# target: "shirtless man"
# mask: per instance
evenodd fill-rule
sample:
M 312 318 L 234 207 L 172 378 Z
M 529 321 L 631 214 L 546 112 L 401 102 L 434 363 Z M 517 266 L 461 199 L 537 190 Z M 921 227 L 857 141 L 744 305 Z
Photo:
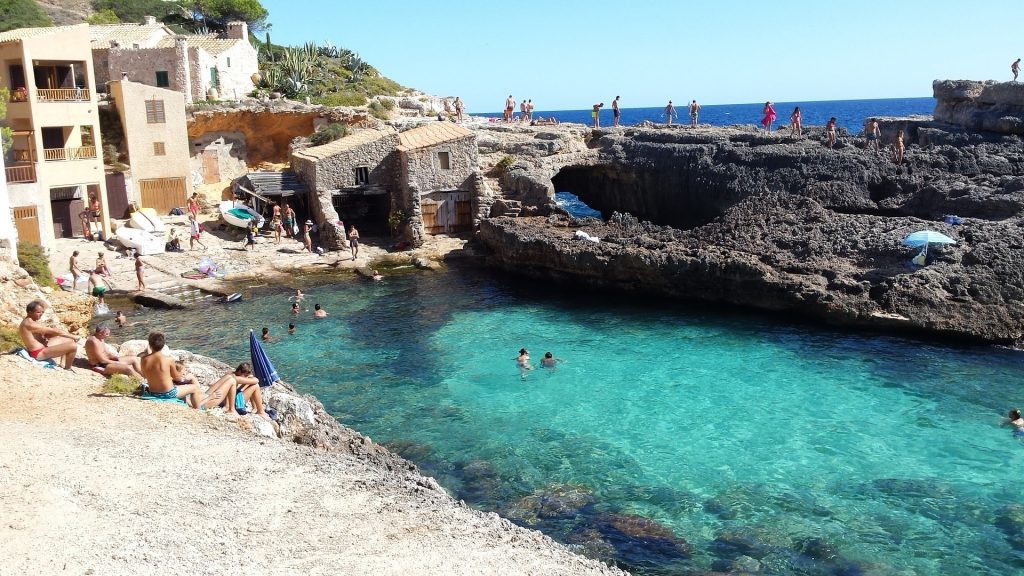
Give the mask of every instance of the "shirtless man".
M 165 336 L 159 332 L 151 332 L 148 341 L 151 352 L 141 358 L 141 372 L 148 382 L 149 388 L 146 396 L 158 399 L 185 399 L 189 406 L 197 409 L 204 401 L 198 385 L 194 383 L 194 379 L 187 384 L 175 386 L 175 382 L 183 381 L 182 375 L 174 361 L 161 353 L 165 345 Z
M 504 120 L 507 122 L 511 122 L 514 108 L 515 106 L 515 101 L 512 95 L 509 95 L 505 102 L 504 115 Z
M 698 125 L 697 121 L 699 112 L 701 108 L 696 100 L 692 100 L 689 106 L 689 114 L 691 122 L 691 128 L 696 128 Z
M 620 97 L 617 95 L 613 100 L 611 105 L 613 113 L 613 127 L 619 126 L 620 118 L 620 111 L 618 102 Z
M 92 336 L 87 339 L 85 345 L 85 351 L 91 368 L 105 376 L 111 376 L 115 374 L 122 374 L 135 377 L 142 378 L 140 361 L 138 357 L 131 355 L 119 356 L 110 352 L 105 342 L 111 331 L 108 324 L 104 322 L 97 326 Z
M 1013 75 L 1013 81 L 1017 81 L 1017 78 L 1020 70 L 1020 66 L 1021 58 L 1016 59 L 1011 65 L 1011 71 Z
M 461 123 L 463 119 L 464 104 L 457 95 L 454 102 L 454 107 L 457 121 Z
M 324 318 L 329 314 L 324 310 L 323 310 L 321 306 L 318 302 L 314 307 L 314 318 Z
M 527 101 L 520 101 L 520 115 L 519 120 L 524 122 L 528 120 Z
M 91 290 L 91 295 L 97 297 L 99 305 L 105 305 L 105 293 L 108 289 L 108 287 L 101 276 L 93 270 L 89 276 L 89 281 L 88 285 Z
M 670 126 L 672 125 L 673 116 L 675 115 L 675 107 L 670 99 L 664 110 L 664 114 L 667 120 L 667 125 Z
M 71 291 L 75 291 L 78 281 L 79 276 L 82 274 L 77 261 L 80 252 L 76 250 L 69 259 L 69 269 L 72 277 L 71 282 Z
M 46 304 L 40 300 L 34 300 L 26 306 L 26 317 L 19 325 L 18 331 L 25 348 L 31 357 L 37 360 L 63 358 L 63 366 L 65 370 L 71 370 L 78 347 L 79 337 L 65 331 L 41 325 L 39 321 L 46 309 Z
M 879 143 L 880 131 L 878 123 L 876 119 L 870 119 L 865 128 L 865 148 L 866 150 L 873 147 L 877 155 L 879 152 Z

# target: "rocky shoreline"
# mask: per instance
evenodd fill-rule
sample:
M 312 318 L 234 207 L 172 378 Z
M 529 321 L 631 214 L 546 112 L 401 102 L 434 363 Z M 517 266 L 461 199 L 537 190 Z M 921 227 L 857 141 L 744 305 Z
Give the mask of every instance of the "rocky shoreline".
M 1024 337 L 1024 245 L 1020 240 L 1024 219 L 1024 147 L 1008 112 L 1024 117 L 1024 94 L 1013 92 L 1017 107 L 1007 104 L 1006 90 L 935 83 L 940 109 L 955 108 L 961 117 L 970 116 L 967 94 L 999 93 L 1003 123 L 978 119 L 985 102 L 975 102 L 975 122 L 1008 129 L 1004 132 L 985 132 L 929 118 L 879 118 L 883 142 L 893 141 L 897 130 L 903 130 L 908 147 L 905 163 L 896 166 L 887 152 L 864 149 L 864 138 L 842 134 L 833 151 L 822 145 L 822 128 L 810 126 L 802 139 L 741 126 L 690 129 L 658 127 L 592 130 L 586 151 L 566 157 L 547 155 L 516 163 L 507 177 L 519 180 L 519 190 L 568 190 L 602 213 L 608 222 L 571 219 L 548 204 L 535 212 L 549 218 L 493 218 L 482 222 L 474 243 L 486 264 L 522 275 L 702 302 L 716 302 L 795 314 L 834 325 L 908 332 L 982 343 L 1019 345 Z M 906 235 L 927 228 L 956 238 L 957 245 L 932 249 L 927 267 L 912 266 L 915 250 L 900 245 Z M 602 239 L 599 243 L 576 239 L 577 230 Z

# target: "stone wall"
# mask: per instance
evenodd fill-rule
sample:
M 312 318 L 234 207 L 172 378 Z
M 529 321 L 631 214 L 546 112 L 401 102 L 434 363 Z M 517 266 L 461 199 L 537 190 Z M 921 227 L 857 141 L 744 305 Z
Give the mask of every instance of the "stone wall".
M 244 134 L 240 132 L 220 131 L 212 131 L 190 139 L 191 149 L 190 172 L 203 174 L 205 181 L 223 181 L 232 179 L 245 175 L 248 171 L 246 160 L 246 139 Z M 208 154 L 216 154 L 218 174 L 206 174 L 206 169 L 203 157 Z
M 219 72 L 220 84 L 219 92 L 221 99 L 237 100 L 248 96 L 256 88 L 252 80 L 252 75 L 258 72 L 257 50 L 246 42 L 238 42 L 236 45 L 218 55 L 215 60 Z
M 127 73 L 130 81 L 156 87 L 156 71 L 168 71 L 169 89 L 187 94 L 185 100 L 190 101 L 187 79 L 183 72 L 184 66 L 180 58 L 181 54 L 173 48 L 142 48 L 138 49 L 121 47 L 108 50 L 108 62 L 109 80 L 120 80 L 123 73 Z
M 460 139 L 448 141 L 431 146 L 400 151 L 399 174 L 402 179 L 402 186 L 392 194 L 392 205 L 401 209 L 409 217 L 403 236 L 415 246 L 422 244 L 425 234 L 423 227 L 421 207 L 421 197 L 432 192 L 460 190 L 474 192 L 479 188 L 475 183 L 474 174 L 478 169 L 478 159 L 475 135 Z M 441 168 L 439 154 L 448 153 L 449 169 Z M 474 194 L 474 206 L 480 204 Z
M 1011 134 L 1024 135 L 1024 83 L 1008 82 L 957 80 L 935 80 L 933 84 L 933 93 L 937 103 L 934 114 L 936 120 L 953 124 L 972 130 Z

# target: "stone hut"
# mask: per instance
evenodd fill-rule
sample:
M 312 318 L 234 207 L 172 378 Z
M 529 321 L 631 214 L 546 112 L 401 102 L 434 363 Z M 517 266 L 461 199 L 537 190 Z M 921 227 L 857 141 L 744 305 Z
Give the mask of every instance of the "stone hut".
M 462 232 L 472 230 L 474 223 L 474 207 L 480 194 L 479 179 L 474 177 L 478 162 L 475 134 L 457 124 L 449 122 L 432 122 L 401 133 L 398 147 L 400 183 L 392 206 L 406 216 L 407 224 L 403 233 L 415 245 L 421 244 L 426 234 Z
M 339 227 L 339 220 L 355 225 L 368 234 L 386 234 L 392 193 L 396 188 L 397 160 L 395 152 L 399 144 L 399 135 L 393 128 L 385 126 L 379 129 L 365 129 L 324 145 L 293 151 L 291 158 L 292 169 L 315 195 L 310 201 L 310 210 L 320 229 L 320 239 L 323 245 L 331 249 L 338 249 L 344 246 L 345 231 Z

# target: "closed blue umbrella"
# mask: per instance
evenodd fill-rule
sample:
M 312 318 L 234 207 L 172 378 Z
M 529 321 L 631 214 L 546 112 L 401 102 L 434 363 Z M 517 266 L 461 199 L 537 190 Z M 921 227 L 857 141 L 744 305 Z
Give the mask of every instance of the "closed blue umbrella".
M 250 330 L 250 352 L 254 375 L 258 378 L 260 387 L 267 387 L 280 380 L 278 375 L 269 358 L 266 354 L 254 331 Z
M 923 230 L 912 233 L 902 240 L 902 244 L 911 247 L 921 247 L 930 244 L 956 244 L 955 240 L 941 233 L 930 230 Z

